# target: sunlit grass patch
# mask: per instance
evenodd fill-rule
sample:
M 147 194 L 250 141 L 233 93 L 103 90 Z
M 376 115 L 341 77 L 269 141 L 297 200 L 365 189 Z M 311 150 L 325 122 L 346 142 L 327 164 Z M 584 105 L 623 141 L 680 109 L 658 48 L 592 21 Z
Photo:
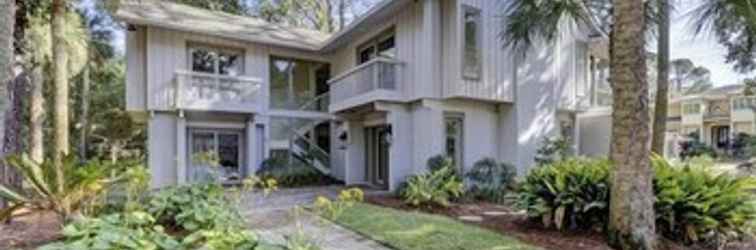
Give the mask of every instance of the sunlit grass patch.
M 516 239 L 499 234 L 485 229 L 462 223 L 446 217 L 426 214 L 418 212 L 407 212 L 360 203 L 347 209 L 335 221 L 340 224 L 375 240 L 399 250 L 419 250 L 423 249 L 446 250 L 511 250 L 540 249 L 521 242 Z

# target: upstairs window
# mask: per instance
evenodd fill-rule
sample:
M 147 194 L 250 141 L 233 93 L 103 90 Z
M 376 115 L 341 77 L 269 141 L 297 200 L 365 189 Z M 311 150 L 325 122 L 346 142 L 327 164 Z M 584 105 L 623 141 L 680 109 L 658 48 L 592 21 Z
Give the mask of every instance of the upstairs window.
M 395 35 L 394 29 L 393 28 L 379 34 L 379 35 L 358 47 L 357 52 L 357 64 L 359 65 L 367 62 L 377 57 L 390 58 L 396 58 Z
M 684 104 L 683 107 L 683 114 L 697 114 L 701 113 L 701 104 L 697 103 L 692 103 L 688 104 Z
M 191 71 L 195 72 L 219 75 L 239 76 L 243 74 L 243 51 L 241 50 L 216 47 L 204 45 L 190 44 L 189 47 L 189 64 Z
M 482 52 L 481 54 L 482 41 L 481 10 L 471 7 L 465 6 L 463 12 L 463 32 L 464 36 L 463 55 L 463 59 L 462 74 L 464 78 L 476 80 L 480 78 L 482 70 Z
M 756 98 L 750 97 L 739 97 L 733 100 L 733 109 L 736 110 L 749 110 L 753 107 L 756 107 Z

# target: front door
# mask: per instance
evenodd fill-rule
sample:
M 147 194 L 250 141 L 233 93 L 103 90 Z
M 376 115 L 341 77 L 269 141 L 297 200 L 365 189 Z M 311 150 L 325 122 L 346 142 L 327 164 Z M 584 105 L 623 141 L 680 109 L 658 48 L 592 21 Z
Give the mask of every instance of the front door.
M 389 185 L 388 181 L 389 165 L 389 138 L 391 134 L 391 130 L 390 126 L 379 126 L 377 127 L 370 127 L 365 129 L 366 135 L 366 178 L 371 184 L 384 189 L 388 189 Z
M 721 149 L 725 149 L 729 144 L 729 134 L 730 136 L 729 126 L 716 126 L 712 127 L 712 143 L 716 148 Z

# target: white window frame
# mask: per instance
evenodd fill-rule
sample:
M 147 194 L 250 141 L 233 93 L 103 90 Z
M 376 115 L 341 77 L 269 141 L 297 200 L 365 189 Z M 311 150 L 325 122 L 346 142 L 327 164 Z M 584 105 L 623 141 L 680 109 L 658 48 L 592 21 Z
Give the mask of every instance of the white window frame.
M 220 64 L 217 56 L 218 52 L 223 52 L 229 54 L 238 54 L 240 61 L 240 67 L 239 71 L 237 75 L 229 75 L 232 76 L 241 76 L 245 75 L 245 62 L 246 64 L 245 57 L 246 52 L 244 49 L 234 48 L 224 46 L 212 45 L 203 43 L 195 42 L 188 42 L 186 46 L 187 50 L 187 70 L 194 73 L 193 64 L 193 52 L 198 49 L 202 49 L 216 53 L 216 59 L 214 62 L 214 73 L 200 72 L 196 72 L 199 73 L 216 75 L 220 75 Z
M 246 172 L 246 149 L 248 143 L 244 131 L 241 129 L 221 128 L 191 127 L 189 127 L 187 133 L 187 160 L 189 167 L 194 167 L 194 158 L 196 154 L 202 152 L 194 152 L 194 133 L 206 133 L 213 134 L 213 152 L 217 154 L 219 153 L 219 135 L 235 135 L 239 138 L 237 162 L 238 161 L 237 170 L 241 177 L 242 178 L 249 173 Z M 189 176 L 185 177 L 190 181 Z
M 476 81 L 481 79 L 483 74 L 483 52 L 482 54 L 484 27 L 483 23 L 484 21 L 483 13 L 481 9 L 468 5 L 462 5 L 460 16 L 460 40 L 461 44 L 460 48 L 461 56 L 460 55 L 461 64 L 460 71 L 463 79 L 472 80 Z M 466 32 L 467 34 L 466 15 L 470 13 L 477 15 L 476 33 L 475 36 L 476 39 L 475 44 L 477 48 L 476 52 L 477 64 L 477 69 L 473 72 L 468 71 L 467 52 L 467 45 Z
M 394 50 L 397 51 L 397 46 L 396 31 L 395 27 L 389 27 L 363 43 L 357 46 L 355 56 L 355 65 L 360 65 L 369 62 L 370 60 L 364 62 L 360 62 L 362 52 L 367 49 L 372 48 L 372 58 L 374 58 L 385 55 L 378 54 L 378 50 L 379 44 L 391 38 L 395 39 L 394 40 Z M 395 58 L 398 55 L 394 55 Z

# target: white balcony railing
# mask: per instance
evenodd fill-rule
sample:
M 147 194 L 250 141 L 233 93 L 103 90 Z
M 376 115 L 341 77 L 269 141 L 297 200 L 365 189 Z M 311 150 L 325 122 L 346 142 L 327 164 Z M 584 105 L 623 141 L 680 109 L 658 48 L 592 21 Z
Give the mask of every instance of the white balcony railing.
M 395 60 L 384 58 L 376 58 L 350 70 L 329 80 L 330 90 L 330 100 L 331 104 L 337 104 L 345 101 L 353 97 L 359 96 L 374 91 L 379 91 L 381 90 L 398 93 L 402 90 L 400 73 L 403 63 Z
M 258 96 L 261 89 L 262 83 L 259 79 L 241 76 L 230 76 L 184 71 L 177 71 L 176 74 L 174 102 L 174 108 L 181 109 L 206 110 L 249 112 L 254 112 L 258 106 Z

